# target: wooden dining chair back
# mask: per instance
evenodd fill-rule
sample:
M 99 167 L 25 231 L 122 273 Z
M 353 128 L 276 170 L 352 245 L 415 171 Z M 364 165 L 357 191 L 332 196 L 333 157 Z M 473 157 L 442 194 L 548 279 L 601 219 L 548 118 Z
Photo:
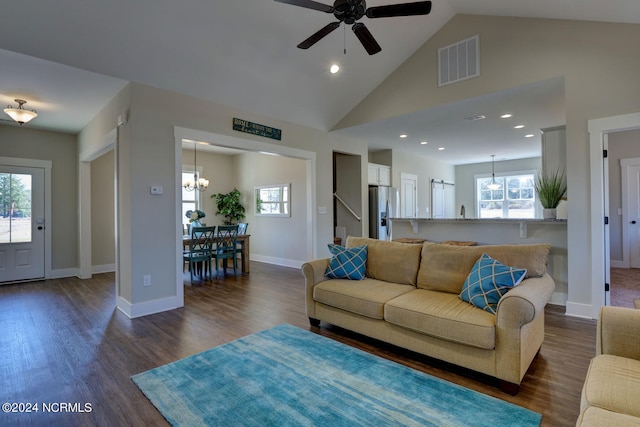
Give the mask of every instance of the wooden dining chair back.
M 217 235 L 215 241 L 215 250 L 212 255 L 215 259 L 216 271 L 216 276 L 219 277 L 219 261 L 222 260 L 223 266 L 223 273 L 226 273 L 227 264 L 227 260 L 231 259 L 233 263 L 234 276 L 237 276 L 237 268 L 236 251 L 238 231 L 238 225 L 234 225 L 232 226 L 218 226 Z
M 198 264 L 202 262 L 202 278 L 204 275 L 205 267 L 208 267 L 208 271 L 210 276 L 212 271 L 213 246 L 215 238 L 215 226 L 209 227 L 191 227 L 191 233 L 189 243 L 189 249 L 183 253 L 183 260 L 189 263 L 190 277 L 192 285 L 193 283 L 193 276 Z

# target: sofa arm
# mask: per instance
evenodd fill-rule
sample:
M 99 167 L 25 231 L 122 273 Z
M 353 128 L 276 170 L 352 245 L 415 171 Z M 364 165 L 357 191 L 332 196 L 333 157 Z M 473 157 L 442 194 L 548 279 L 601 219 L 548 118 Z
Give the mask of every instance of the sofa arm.
M 550 275 L 546 274 L 541 277 L 525 279 L 522 283 L 509 291 L 500 300 L 498 304 L 496 316 L 496 323 L 497 327 L 519 327 L 530 322 L 535 318 L 543 313 L 544 309 L 550 298 L 555 288 L 555 283 Z
M 606 306 L 601 308 L 598 319 L 596 341 L 596 354 L 608 354 L 640 360 L 640 310 L 628 308 Z
M 315 315 L 315 302 L 313 298 L 313 289 L 316 284 L 326 280 L 325 276 L 325 272 L 329 264 L 330 258 L 321 258 L 323 259 L 318 259 L 307 262 L 302 265 L 302 272 L 305 279 L 305 289 L 306 311 L 307 316 L 311 319 L 317 319 Z

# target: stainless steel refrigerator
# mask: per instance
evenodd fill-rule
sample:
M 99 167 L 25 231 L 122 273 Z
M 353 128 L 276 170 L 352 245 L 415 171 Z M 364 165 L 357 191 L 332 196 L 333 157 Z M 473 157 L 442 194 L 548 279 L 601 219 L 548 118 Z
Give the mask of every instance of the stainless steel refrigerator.
M 397 188 L 384 186 L 369 186 L 369 237 L 384 240 L 391 240 L 391 224 L 388 218 L 399 217 L 399 191 Z

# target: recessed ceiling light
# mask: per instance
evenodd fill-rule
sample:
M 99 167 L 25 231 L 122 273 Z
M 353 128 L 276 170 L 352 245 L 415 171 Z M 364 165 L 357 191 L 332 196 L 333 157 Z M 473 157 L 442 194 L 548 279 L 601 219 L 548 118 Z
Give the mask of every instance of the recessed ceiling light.
M 500 117 L 504 119 L 513 117 L 514 116 L 510 113 L 506 113 L 500 116 Z
M 525 127 L 525 126 L 521 124 L 519 125 L 514 126 L 515 129 L 521 129 Z
M 335 64 L 334 64 L 330 66 L 330 71 L 332 74 L 336 74 L 340 69 L 339 65 Z
M 535 136 L 534 134 L 528 134 L 524 136 L 527 138 L 531 138 Z
M 445 147 L 439 147 L 438 150 L 440 151 L 444 151 L 445 149 Z
M 476 121 L 485 119 L 487 117 L 484 115 L 478 115 L 474 116 L 467 117 L 463 120 L 472 121 Z
M 426 141 L 421 141 L 420 143 L 421 145 L 425 145 L 429 143 Z
M 400 134 L 399 137 L 402 138 L 407 138 L 408 135 L 406 134 Z

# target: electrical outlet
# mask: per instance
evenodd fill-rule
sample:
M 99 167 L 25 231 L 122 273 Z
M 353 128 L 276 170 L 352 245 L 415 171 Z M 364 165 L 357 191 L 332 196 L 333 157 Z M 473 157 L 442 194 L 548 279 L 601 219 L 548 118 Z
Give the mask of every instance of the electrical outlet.
M 150 286 L 151 286 L 151 276 L 149 275 L 144 275 L 143 278 L 143 286 L 147 287 Z

